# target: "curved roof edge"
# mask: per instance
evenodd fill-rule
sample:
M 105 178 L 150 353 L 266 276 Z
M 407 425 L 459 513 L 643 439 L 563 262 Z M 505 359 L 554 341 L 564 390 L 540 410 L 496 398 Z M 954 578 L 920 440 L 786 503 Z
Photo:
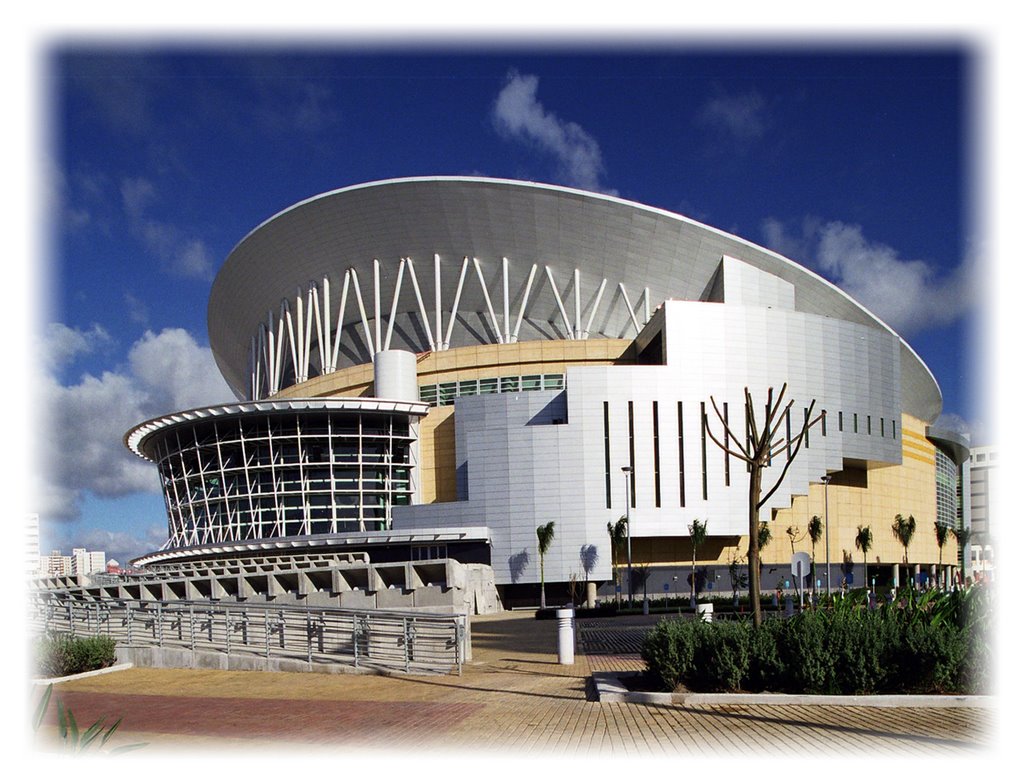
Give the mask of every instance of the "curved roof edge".
M 968 436 L 956 431 L 928 426 L 926 430 L 926 437 L 945 450 L 953 457 L 958 466 L 966 462 L 970 455 L 970 441 Z
M 279 211 L 261 222 L 234 245 L 228 254 L 227 259 L 254 234 L 283 215 L 310 203 L 344 193 L 396 184 L 424 182 L 460 182 L 503 185 L 561 192 L 621 204 L 685 222 L 738 242 L 775 257 L 784 264 L 816 279 L 860 310 L 883 329 L 895 336 L 902 346 L 927 372 L 939 394 L 941 407 L 941 388 L 929 366 L 901 335 L 866 307 L 836 285 L 807 267 L 776 252 L 742 237 L 669 210 L 616 196 L 560 185 L 524 180 L 490 177 L 447 175 L 400 177 L 359 183 L 328 191 L 306 198 Z
M 174 425 L 216 417 L 267 412 L 318 410 L 353 411 L 368 413 L 399 413 L 418 416 L 425 416 L 430 408 L 426 402 L 381 399 L 369 397 L 316 397 L 311 398 L 274 399 L 228 403 L 176 412 L 145 421 L 133 427 L 123 437 L 124 445 L 139 457 L 153 461 L 143 450 L 144 442 L 155 433 Z
M 486 526 L 452 528 L 426 528 L 419 530 L 384 530 L 256 540 L 227 542 L 172 549 L 163 549 L 132 559 L 130 564 L 139 568 L 155 564 L 173 563 L 177 560 L 196 557 L 214 557 L 220 555 L 237 555 L 247 553 L 276 553 L 299 550 L 303 553 L 322 548 L 336 546 L 382 545 L 404 543 L 473 540 L 489 541 L 491 536 L 490 529 Z

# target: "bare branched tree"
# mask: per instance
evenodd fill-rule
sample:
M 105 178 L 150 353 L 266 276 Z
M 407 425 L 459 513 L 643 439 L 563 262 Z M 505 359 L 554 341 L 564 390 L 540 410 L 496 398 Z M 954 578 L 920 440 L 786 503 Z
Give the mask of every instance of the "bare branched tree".
M 724 444 L 712 431 L 705 414 L 703 424 L 705 432 L 716 445 L 728 454 L 746 463 L 749 469 L 748 514 L 749 547 L 748 552 L 748 588 L 755 626 L 761 625 L 760 596 L 759 510 L 780 487 L 792 462 L 796 459 L 811 427 L 821 420 L 823 413 L 812 419 L 816 399 L 812 400 L 805 412 L 802 424 L 794 434 L 791 428 L 780 438 L 779 429 L 788 420 L 793 399 L 783 406 L 787 385 L 784 383 L 776 400 L 773 387 L 768 389 L 767 403 L 764 407 L 763 424 L 758 424 L 758 416 L 749 389 L 745 388 L 744 438 L 737 437 L 726 421 L 713 397 L 711 404 L 725 431 Z M 782 460 L 783 466 L 777 481 L 766 493 L 762 492 L 763 471 L 776 459 Z

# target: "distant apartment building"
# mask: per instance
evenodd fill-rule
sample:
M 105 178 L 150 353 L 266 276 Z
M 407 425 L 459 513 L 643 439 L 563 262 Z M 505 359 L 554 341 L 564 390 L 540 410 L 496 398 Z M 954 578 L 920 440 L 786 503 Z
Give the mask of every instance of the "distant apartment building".
M 66 555 L 62 555 L 59 550 L 54 550 L 48 555 L 39 557 L 39 573 L 42 575 L 56 575 L 60 576 L 72 574 L 72 558 Z
M 975 578 L 990 580 L 995 577 L 994 547 L 995 545 L 991 520 L 993 513 L 993 499 L 996 493 L 994 486 L 998 469 L 998 450 L 993 446 L 978 446 L 971 448 L 970 465 L 971 536 L 969 545 L 971 550 L 972 571 Z
M 88 551 L 83 548 L 77 548 L 72 550 L 72 573 L 76 575 L 84 575 L 106 571 L 106 562 L 105 553 L 101 551 Z
M 88 551 L 83 548 L 75 548 L 70 555 L 64 555 L 58 550 L 53 550 L 50 555 L 38 558 L 39 565 L 38 573 L 42 575 L 86 575 L 106 571 L 105 553 L 100 551 Z

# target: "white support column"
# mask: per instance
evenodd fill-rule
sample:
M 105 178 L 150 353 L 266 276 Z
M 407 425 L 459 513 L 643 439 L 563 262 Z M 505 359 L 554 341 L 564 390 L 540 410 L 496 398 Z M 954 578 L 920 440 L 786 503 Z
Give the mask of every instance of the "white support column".
M 639 323 L 638 323 L 632 306 L 625 289 L 624 284 L 620 282 L 618 286 L 627 307 L 629 315 L 638 336 L 641 330 Z
M 644 325 L 650 321 L 650 292 L 648 287 L 645 287 L 643 296 L 644 308 Z
M 336 371 L 338 365 L 340 345 L 344 323 L 344 314 L 347 300 L 351 273 L 349 269 L 345 271 L 343 282 L 342 294 L 339 307 L 330 365 L 332 367 L 332 371 Z
M 251 399 L 257 399 L 257 394 L 258 358 L 256 350 L 256 336 L 250 337 L 250 393 L 249 395 Z
M 365 339 L 368 352 L 371 359 L 375 352 L 373 342 L 372 336 L 367 317 L 356 270 L 354 268 L 350 270 L 358 307 L 364 331 Z
M 441 279 L 440 256 L 435 253 L 434 258 L 435 298 L 435 322 L 434 343 L 440 347 L 438 348 L 444 350 L 442 335 L 441 287 Z
M 511 342 L 510 320 L 509 309 L 509 263 L 507 257 L 502 257 L 502 264 L 503 294 L 503 312 L 504 342 L 507 343 Z
M 481 287 L 484 296 L 485 302 L 494 332 L 496 343 L 500 344 L 503 343 L 502 334 L 497 321 L 480 265 L 478 259 L 474 257 L 473 261 Z
M 299 370 L 297 347 L 294 325 L 290 307 L 287 299 L 282 300 L 282 320 L 286 323 L 287 327 L 289 346 L 293 364 L 293 370 L 297 380 Z
M 296 304 L 294 317 L 289 313 L 289 327 L 294 323 L 294 330 L 290 329 L 290 337 L 294 344 L 292 349 L 294 376 L 294 382 L 302 382 L 305 378 L 303 368 L 304 319 L 303 293 L 301 287 L 296 287 Z
M 392 301 L 388 324 L 383 350 L 389 350 L 396 316 L 398 303 L 402 285 L 405 267 L 406 263 L 405 259 L 401 259 Z
M 464 257 L 453 305 L 450 313 L 448 325 L 442 345 L 442 349 L 446 350 L 450 348 L 450 341 L 459 306 L 465 278 L 468 266 L 468 257 Z
M 372 353 L 370 358 L 382 349 L 380 293 L 380 265 L 378 260 L 374 259 L 373 265 L 374 283 L 374 344 Z
M 410 275 L 418 305 L 421 320 L 421 324 L 428 341 L 430 350 L 435 351 L 439 349 L 433 339 L 426 310 L 419 285 L 415 272 L 415 266 L 411 257 L 406 259 L 408 264 Z
M 323 300 L 322 311 L 318 312 L 318 320 L 321 324 L 320 336 L 321 342 L 321 368 L 323 373 L 327 374 L 334 371 L 331 360 L 331 328 L 330 285 L 328 277 L 325 275 L 322 281 L 322 296 Z
M 317 337 L 317 342 L 319 363 L 321 374 L 327 374 L 327 352 L 325 348 L 323 321 L 322 312 L 320 304 L 320 292 L 314 283 L 310 282 L 311 293 L 316 292 L 310 299 L 309 315 L 315 324 Z
M 312 281 L 307 285 L 307 290 L 305 336 L 303 347 L 303 375 L 307 380 L 310 375 L 310 361 L 313 327 L 313 320 L 314 304 L 317 300 L 317 293 L 316 284 Z
M 550 268 L 546 266 L 545 268 L 549 281 L 552 290 L 565 327 L 567 339 L 572 339 L 572 328 Z
M 294 366 L 295 382 L 303 382 L 307 377 L 307 373 L 305 367 L 304 348 L 306 331 L 305 333 L 303 294 L 301 287 L 297 287 L 296 290 L 295 329 L 296 335 L 296 344 L 294 353 L 298 356 Z
M 588 318 L 586 327 L 583 333 L 583 339 L 588 339 L 592 324 L 597 311 L 605 289 L 607 281 L 607 279 L 603 278 L 596 297 Z
M 523 295 L 515 327 L 512 334 L 512 342 L 517 342 L 521 324 L 523 320 L 529 297 L 537 268 L 537 264 L 535 262 L 532 266 Z
M 574 268 L 574 294 L 575 314 L 573 339 L 580 339 L 581 335 L 581 304 L 580 281 L 580 273 L 578 268 Z
M 277 323 L 275 366 L 274 393 L 280 390 L 283 375 L 283 357 L 282 355 L 285 341 L 284 336 L 285 321 L 283 307 Z

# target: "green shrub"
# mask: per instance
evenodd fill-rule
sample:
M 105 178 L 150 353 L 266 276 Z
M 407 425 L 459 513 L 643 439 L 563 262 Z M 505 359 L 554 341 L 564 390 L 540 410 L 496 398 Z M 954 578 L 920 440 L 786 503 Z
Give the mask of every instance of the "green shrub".
M 753 626 L 747 623 L 727 622 L 717 623 L 691 622 L 697 626 L 694 636 L 694 664 L 688 674 L 684 671 L 684 681 L 692 690 L 713 692 L 734 692 L 743 688 L 750 663 L 750 637 Z
M 766 691 L 818 694 L 922 693 L 987 693 L 991 686 L 992 650 L 987 637 L 992 614 L 990 597 L 968 594 L 910 596 L 895 605 L 870 610 L 863 593 L 836 599 L 830 609 L 806 611 L 791 618 L 767 618 L 756 631 L 750 622 L 720 621 L 705 623 L 686 618 L 661 622 L 645 639 L 641 652 L 649 670 L 671 691 L 681 684 L 697 691 Z
M 695 625 L 703 623 L 680 620 L 669 620 L 661 622 L 645 636 L 641 648 L 641 655 L 649 670 L 658 676 L 666 690 L 670 691 L 676 688 L 693 669 L 695 649 Z
M 787 628 L 787 621 L 779 618 L 769 618 L 764 620 L 760 628 L 756 632 L 750 624 L 750 655 L 745 688 L 755 692 L 773 689 L 777 689 L 785 677 L 786 667 L 780 651 L 784 642 L 782 637 Z
M 75 637 L 64 635 L 55 635 L 39 639 L 36 651 L 36 663 L 38 672 L 45 677 L 50 678 L 62 677 L 108 667 L 114 664 L 116 657 L 114 639 L 105 636 Z

